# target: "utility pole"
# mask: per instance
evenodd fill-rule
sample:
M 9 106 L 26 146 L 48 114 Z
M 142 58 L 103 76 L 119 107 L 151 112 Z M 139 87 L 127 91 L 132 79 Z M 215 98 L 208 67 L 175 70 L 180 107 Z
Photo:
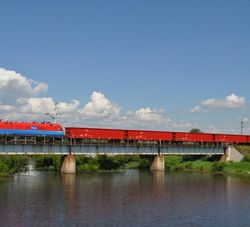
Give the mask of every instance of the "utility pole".
M 245 122 L 244 123 L 244 118 L 241 118 L 240 124 L 241 126 L 241 135 L 243 135 L 244 124 Z

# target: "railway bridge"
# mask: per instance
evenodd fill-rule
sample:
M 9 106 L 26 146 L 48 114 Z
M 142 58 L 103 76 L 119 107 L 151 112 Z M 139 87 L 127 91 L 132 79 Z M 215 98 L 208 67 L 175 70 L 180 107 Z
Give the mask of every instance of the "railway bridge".
M 243 144 L 250 145 L 250 135 L 215 134 L 211 133 L 177 132 L 116 129 L 69 127 L 64 128 L 59 124 L 48 122 L 26 122 L 4 121 L 0 121 L 0 154 L 8 155 L 17 154 L 35 155 L 40 154 L 59 154 L 65 156 L 61 171 L 70 173 L 76 172 L 74 155 L 87 155 L 92 156 L 105 154 L 106 155 L 145 155 L 149 157 L 151 161 L 151 169 L 156 170 L 164 170 L 164 155 L 221 155 L 226 160 L 239 160 L 243 157 L 230 145 L 239 144 Z
M 18 138 L 15 137 L 11 138 L 1 138 L 0 143 L 0 155 L 29 155 L 52 154 L 62 155 L 64 158 L 61 171 L 67 173 L 73 173 L 76 171 L 74 155 L 85 155 L 89 156 L 104 155 L 137 155 L 150 157 L 151 165 L 151 170 L 164 170 L 164 160 L 165 156 L 170 155 L 220 155 L 226 160 L 231 160 L 238 161 L 242 158 L 241 154 L 234 149 L 231 143 L 222 143 L 182 142 L 177 142 L 159 143 L 159 141 L 112 141 L 92 139 L 84 140 L 71 140 L 63 138 L 49 137 L 51 138 L 30 137 Z

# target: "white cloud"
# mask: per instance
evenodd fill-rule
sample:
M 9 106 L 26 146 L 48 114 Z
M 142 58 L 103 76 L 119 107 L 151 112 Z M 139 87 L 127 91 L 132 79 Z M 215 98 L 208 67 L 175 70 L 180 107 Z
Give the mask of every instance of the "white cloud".
M 44 114 L 47 112 L 52 112 L 54 108 L 55 105 L 53 99 L 51 98 L 28 98 L 30 99 L 20 98 L 22 99 L 18 99 L 17 102 L 19 105 L 19 109 L 18 107 L 19 112 L 23 113 Z
M 201 104 L 196 106 L 189 111 L 193 113 L 204 112 L 208 112 L 208 110 L 215 109 L 219 109 L 217 108 L 224 109 L 231 109 L 244 107 L 246 105 L 246 101 L 244 97 L 242 97 L 238 96 L 233 93 L 230 95 L 220 99 L 212 98 L 205 100 L 201 101 Z
M 33 80 L 27 78 L 16 72 L 7 70 L 3 68 L 0 68 L 0 102 L 1 118 L 8 119 L 22 120 L 25 119 L 34 120 L 47 118 L 44 113 L 53 113 L 55 106 L 55 101 L 50 97 L 36 97 L 40 94 L 47 91 L 48 85 L 44 83 L 39 83 Z M 58 106 L 63 113 L 75 112 L 80 104 L 79 100 L 72 100 L 72 103 L 59 102 Z
M 3 111 L 9 111 L 14 110 L 14 106 L 10 105 L 5 105 L 0 102 L 0 110 Z
M 145 123 L 145 122 L 149 123 L 162 124 L 166 123 L 170 121 L 170 119 L 167 119 L 164 115 L 164 110 L 160 109 L 158 110 L 147 107 L 148 108 L 142 108 L 138 110 L 135 112 L 136 118 L 140 121 Z
M 87 103 L 81 111 L 81 114 L 86 117 L 93 118 L 107 118 L 113 116 L 111 115 L 116 115 L 120 113 L 120 108 L 118 105 L 114 104 L 109 100 L 105 97 L 105 95 L 100 92 L 98 92 L 94 91 L 91 97 L 91 101 Z
M 202 101 L 201 104 L 206 107 L 215 108 L 213 107 L 225 108 L 229 109 L 230 108 L 237 108 L 242 107 L 246 104 L 245 99 L 244 97 L 240 97 L 232 93 L 231 95 L 224 97 L 226 98 L 221 99 L 217 99 L 213 98 Z
M 143 107 L 135 111 L 130 111 L 122 112 L 121 107 L 109 100 L 103 93 L 95 91 L 92 94 L 89 101 L 85 104 L 81 104 L 79 100 L 74 99 L 68 103 L 63 101 L 57 102 L 51 97 L 42 96 L 42 92 L 46 92 L 49 86 L 44 83 L 39 83 L 27 78 L 24 76 L 15 72 L 0 68 L 0 119 L 16 120 L 39 121 L 49 120 L 49 116 L 44 113 L 50 113 L 54 116 L 57 111 L 55 107 L 59 108 L 58 121 L 64 126 L 93 127 L 108 127 L 117 128 L 140 129 L 165 130 L 172 131 L 188 131 L 193 128 L 200 128 L 198 124 L 184 119 L 172 121 L 168 116 L 163 109 L 155 109 L 148 107 Z M 214 108 L 223 108 L 227 109 L 243 107 L 246 103 L 245 97 L 240 97 L 234 94 L 232 94 L 222 99 L 209 99 L 201 101 L 200 105 L 195 106 L 191 111 L 192 113 L 197 112 L 205 112 Z M 214 131 L 220 128 L 216 129 L 211 126 L 208 130 Z
M 165 129 L 169 127 L 172 121 L 166 116 L 164 109 L 153 109 L 149 107 L 143 107 L 135 111 L 128 111 L 124 113 L 121 112 L 121 108 L 105 97 L 103 93 L 95 91 L 92 94 L 89 102 L 82 106 L 78 100 L 74 99 L 70 102 L 57 102 L 51 97 L 40 97 L 42 92 L 46 92 L 48 88 L 47 84 L 35 82 L 13 71 L 9 71 L 2 68 L 0 70 L 0 114 L 2 119 L 17 120 L 38 120 L 48 120 L 49 116 L 45 115 L 48 113 L 54 115 L 59 111 L 58 120 L 60 122 L 65 126 L 85 126 L 102 127 L 125 128 L 133 128 L 156 129 Z M 56 109 L 57 106 L 58 111 Z
M 0 99 L 2 104 L 8 104 L 13 103 L 16 99 L 20 97 L 24 97 L 28 98 L 33 97 L 43 92 L 46 92 L 48 88 L 48 85 L 44 83 L 39 83 L 35 81 L 31 80 L 28 79 L 20 74 L 19 74 L 14 71 L 10 71 L 3 68 L 0 68 Z
M 198 113 L 202 112 L 202 108 L 198 105 L 196 106 L 189 111 L 192 113 Z
M 79 112 L 78 111 L 78 107 L 80 106 L 80 102 L 78 100 L 74 99 L 73 99 L 71 103 L 67 103 L 63 102 L 58 103 L 58 107 L 60 111 L 60 112 L 65 113 L 71 113 L 75 111 Z
M 0 109 L 5 110 L 6 114 L 10 116 L 14 116 L 15 119 L 30 118 L 30 120 L 36 120 L 48 118 L 46 113 L 51 113 L 49 114 L 55 115 L 57 111 L 56 108 L 57 106 L 61 116 L 60 116 L 63 120 L 63 117 L 67 118 L 72 118 L 77 113 L 79 113 L 78 107 L 80 103 L 78 100 L 74 100 L 73 99 L 71 103 L 60 102 L 56 104 L 54 100 L 50 97 L 44 98 L 38 98 L 34 97 L 36 98 L 21 98 L 17 99 L 15 105 L 0 105 Z

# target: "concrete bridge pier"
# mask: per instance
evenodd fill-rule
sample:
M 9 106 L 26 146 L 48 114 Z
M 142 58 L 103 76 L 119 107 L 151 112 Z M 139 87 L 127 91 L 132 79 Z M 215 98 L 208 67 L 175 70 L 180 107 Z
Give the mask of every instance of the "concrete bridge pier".
M 154 171 L 163 171 L 165 170 L 165 166 L 164 157 L 163 155 L 158 155 L 160 154 L 156 155 L 152 157 L 151 156 L 150 165 L 150 169 Z
M 221 161 L 230 161 L 239 162 L 243 160 L 244 156 L 234 147 L 230 145 L 231 146 L 228 146 L 225 150 L 224 154 L 221 158 Z
M 72 154 L 68 154 L 63 157 L 61 168 L 61 173 L 74 174 L 76 173 L 76 162 L 75 158 Z

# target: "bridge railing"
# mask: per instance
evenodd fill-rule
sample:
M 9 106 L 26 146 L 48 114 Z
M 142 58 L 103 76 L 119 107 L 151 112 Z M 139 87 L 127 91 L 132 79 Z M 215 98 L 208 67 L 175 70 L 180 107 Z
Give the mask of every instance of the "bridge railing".
M 139 141 L 109 140 L 87 139 L 73 139 L 75 140 L 65 138 L 43 137 L 7 137 L 0 136 L 0 144 L 21 145 L 70 145 L 74 146 L 79 145 L 97 145 L 106 146 L 104 145 L 111 146 L 109 145 L 118 146 L 150 147 L 154 147 L 183 146 L 188 147 L 190 146 L 195 147 L 193 146 L 202 147 L 227 147 L 228 143 L 195 142 L 160 141 Z

